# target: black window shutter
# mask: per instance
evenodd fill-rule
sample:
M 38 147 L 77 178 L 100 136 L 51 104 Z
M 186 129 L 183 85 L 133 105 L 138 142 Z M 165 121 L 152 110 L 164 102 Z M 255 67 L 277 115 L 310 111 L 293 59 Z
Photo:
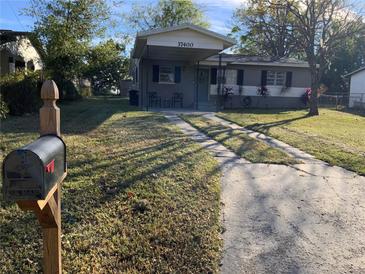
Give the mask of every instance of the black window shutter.
M 292 72 L 286 72 L 286 87 L 291 87 L 292 85 Z
M 211 75 L 210 84 L 212 85 L 216 85 L 217 83 L 217 68 L 211 68 Z
M 180 66 L 176 66 L 175 69 L 175 80 L 174 78 L 175 83 L 180 83 L 181 81 L 181 68 Z
M 153 77 L 152 81 L 155 82 L 159 82 L 159 65 L 153 65 Z
M 237 70 L 237 85 L 241 86 L 243 85 L 244 75 L 244 70 Z
M 261 86 L 266 86 L 267 84 L 267 72 L 268 71 L 264 70 L 262 71 L 261 72 Z

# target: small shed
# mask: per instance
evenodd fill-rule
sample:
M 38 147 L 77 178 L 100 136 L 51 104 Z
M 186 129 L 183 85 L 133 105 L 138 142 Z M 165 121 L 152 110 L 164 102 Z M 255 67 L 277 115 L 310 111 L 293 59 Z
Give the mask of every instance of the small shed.
M 365 108 L 365 66 L 362 67 L 346 75 L 346 77 L 350 77 L 350 83 L 349 102 L 349 107 L 351 108 L 356 107 Z

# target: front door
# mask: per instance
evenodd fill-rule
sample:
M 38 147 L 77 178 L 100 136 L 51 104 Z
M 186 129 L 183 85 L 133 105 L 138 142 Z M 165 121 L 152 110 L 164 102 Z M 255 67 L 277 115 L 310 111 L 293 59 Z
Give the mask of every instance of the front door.
M 208 95 L 209 81 L 208 83 L 209 77 L 209 73 L 208 69 L 199 69 L 198 76 L 198 102 L 207 102 L 208 100 Z

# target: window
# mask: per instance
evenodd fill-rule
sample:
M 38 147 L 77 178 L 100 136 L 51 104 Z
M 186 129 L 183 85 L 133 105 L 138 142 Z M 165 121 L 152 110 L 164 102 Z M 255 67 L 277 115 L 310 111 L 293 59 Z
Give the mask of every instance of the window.
M 267 85 L 273 85 L 280 86 L 284 86 L 285 80 L 285 73 L 283 72 L 268 71 L 267 74 Z
M 165 66 L 161 66 L 159 70 L 159 82 L 162 83 L 174 83 L 175 81 L 174 71 L 172 67 Z
M 225 76 L 225 84 L 234 85 L 238 84 L 237 83 L 237 71 L 235 70 L 228 69 L 227 71 L 226 69 Z
M 16 60 L 15 63 L 15 69 L 17 70 L 21 70 L 25 69 L 25 62 Z
M 180 83 L 181 81 L 181 71 L 182 71 L 180 66 L 171 67 L 169 66 L 165 66 L 153 65 L 152 70 L 153 68 L 152 75 L 152 81 L 158 83 L 172 84 L 173 83 Z

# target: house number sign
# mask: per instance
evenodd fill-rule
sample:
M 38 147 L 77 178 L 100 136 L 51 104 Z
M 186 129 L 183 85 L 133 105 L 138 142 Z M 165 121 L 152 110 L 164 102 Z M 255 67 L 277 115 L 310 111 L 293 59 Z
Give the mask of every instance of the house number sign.
M 192 48 L 194 47 L 194 43 L 192 42 L 186 42 L 178 41 L 178 47 L 188 48 Z

